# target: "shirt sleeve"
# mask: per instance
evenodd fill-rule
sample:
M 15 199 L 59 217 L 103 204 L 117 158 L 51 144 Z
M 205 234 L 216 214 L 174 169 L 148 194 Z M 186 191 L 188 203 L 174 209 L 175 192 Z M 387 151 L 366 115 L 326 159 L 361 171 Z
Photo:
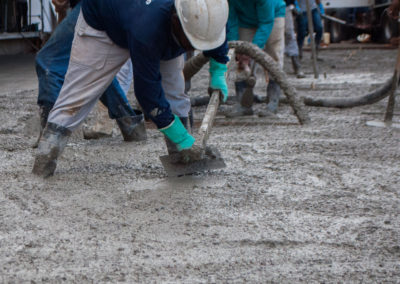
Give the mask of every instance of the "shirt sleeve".
M 171 111 L 170 106 L 165 97 L 161 82 L 160 63 L 160 56 L 158 51 L 147 47 L 139 42 L 129 39 L 129 46 L 133 69 L 134 85 L 135 95 L 146 115 L 156 124 L 159 129 L 167 126 L 175 119 Z
M 239 40 L 239 20 L 236 9 L 233 4 L 230 3 L 229 5 L 229 9 L 228 26 L 228 30 L 227 37 L 228 41 L 237 40 Z
M 275 1 L 257 0 L 257 11 L 258 21 L 259 21 L 257 30 L 253 38 L 253 43 L 261 48 L 265 48 L 264 47 L 271 33 L 273 27 L 275 16 L 275 8 L 273 2 Z

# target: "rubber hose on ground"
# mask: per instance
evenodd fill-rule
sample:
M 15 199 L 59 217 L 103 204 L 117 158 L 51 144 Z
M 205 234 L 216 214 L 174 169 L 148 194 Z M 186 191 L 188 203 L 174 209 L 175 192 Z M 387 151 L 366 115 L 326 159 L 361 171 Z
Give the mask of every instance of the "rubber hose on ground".
M 273 60 L 270 56 L 257 46 L 249 42 L 239 41 L 229 41 L 229 48 L 234 48 L 237 53 L 248 55 L 265 69 L 268 71 L 271 76 L 278 84 L 281 88 L 300 123 L 301 125 L 308 123 L 310 120 L 304 108 L 303 102 L 298 98 L 296 90 L 288 81 L 286 74 L 281 68 L 278 63 Z M 186 80 L 190 80 L 190 78 L 200 70 L 202 66 L 206 64 L 208 59 L 205 59 L 202 52 L 185 63 L 183 72 Z M 200 102 L 193 100 L 192 105 Z
M 395 79 L 394 75 L 378 89 L 368 94 L 362 96 L 352 97 L 335 98 L 331 97 L 327 98 L 318 98 L 304 97 L 304 103 L 309 106 L 327 107 L 344 108 L 349 108 L 366 105 L 373 104 L 383 99 L 388 96 L 390 89 L 391 91 L 393 80 Z
M 290 84 L 285 73 L 276 61 L 270 57 L 270 56 L 257 46 L 249 42 L 239 41 L 232 41 L 228 43 L 230 48 L 234 48 L 237 53 L 248 55 L 269 72 L 270 76 L 278 83 L 286 97 L 295 114 L 299 121 L 301 125 L 308 123 L 310 120 L 306 111 L 303 103 L 297 95 L 296 89 Z

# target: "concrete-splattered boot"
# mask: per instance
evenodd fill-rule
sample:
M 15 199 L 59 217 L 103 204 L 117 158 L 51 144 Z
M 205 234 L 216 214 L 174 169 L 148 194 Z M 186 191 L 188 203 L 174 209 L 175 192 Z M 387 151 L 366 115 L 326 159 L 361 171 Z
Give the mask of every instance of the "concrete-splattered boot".
M 264 115 L 260 111 L 259 116 L 269 116 L 271 112 L 273 114 L 277 113 L 278 106 L 279 104 L 279 100 L 281 92 L 281 88 L 280 87 L 274 80 L 270 80 L 270 81 L 267 88 L 267 100 L 268 102 L 266 112 L 269 114 Z
M 52 108 L 53 107 L 44 106 L 40 106 L 39 112 L 40 122 L 40 130 L 39 135 L 37 140 L 32 146 L 32 148 L 37 148 L 39 144 L 39 142 L 41 138 L 45 127 L 46 127 L 48 116 Z
M 239 81 L 235 82 L 235 90 L 236 94 L 237 102 L 234 106 L 229 109 L 225 111 L 225 116 L 229 118 L 231 118 L 249 115 L 253 115 L 253 112 L 252 107 L 243 106 L 242 103 L 243 97 L 245 94 L 248 87 L 246 80 L 242 80 L 244 81 Z
M 116 119 L 118 125 L 120 129 L 122 135 L 124 139 L 124 141 L 130 142 L 135 141 L 143 141 L 147 139 L 147 135 L 145 126 L 144 121 L 144 116 L 142 112 L 138 110 L 134 110 L 137 114 L 134 116 L 128 116 Z
M 292 56 L 291 59 L 293 68 L 295 73 L 298 79 L 299 78 L 304 78 L 306 77 L 304 73 L 301 69 L 301 66 L 300 61 L 298 56 Z
M 39 143 L 37 152 L 32 172 L 34 174 L 45 178 L 53 175 L 57 165 L 57 159 L 61 154 L 67 143 L 69 136 L 71 135 L 71 131 L 66 128 L 56 124 L 52 123 L 48 123 L 44 131 Z

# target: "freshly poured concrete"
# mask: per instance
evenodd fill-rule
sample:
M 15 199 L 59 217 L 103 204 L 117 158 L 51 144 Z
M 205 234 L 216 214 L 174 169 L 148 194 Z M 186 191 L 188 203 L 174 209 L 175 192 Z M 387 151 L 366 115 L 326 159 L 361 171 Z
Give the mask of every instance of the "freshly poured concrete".
M 296 283 L 346 282 L 351 283 L 395 283 L 400 281 L 400 130 L 366 126 L 366 121 L 383 119 L 386 100 L 370 106 L 342 110 L 307 107 L 313 123 L 302 127 L 298 125 L 288 105 L 281 105 L 277 118 L 225 120 L 218 118 L 209 143 L 218 146 L 227 164 L 227 168 L 197 175 L 171 179 L 166 176 L 158 157 L 166 153 L 163 137 L 155 129 L 150 129 L 148 142 L 125 143 L 115 127 L 113 138 L 85 141 L 78 134 L 72 138 L 60 160 L 54 177 L 44 180 L 30 174 L 35 152 L 31 147 L 36 138 L 36 91 L 19 92 L 16 87 L 15 92 L 0 91 L 0 282 L 53 282 L 102 283 L 106 282 L 231 283 Z M 303 63 L 310 78 L 298 81 L 291 73 L 292 83 L 299 87 L 299 95 L 325 96 L 354 96 L 366 93 L 388 78 L 394 65 L 396 51 L 384 50 L 360 51 L 349 57 L 350 51 L 326 51 L 322 53 L 321 74 L 327 74 L 317 81 L 311 78 L 311 62 L 307 53 Z M 208 73 L 204 70 L 192 80 L 192 95 L 204 95 L 208 81 Z M 201 119 L 204 108 L 197 108 L 195 117 Z M 24 74 L 13 73 L 16 81 L 24 78 Z M 397 103 L 395 121 L 399 121 L 400 108 Z M 256 91 L 261 94 L 265 87 L 261 82 Z M 291 70 L 288 60 L 285 68 L 290 74 Z

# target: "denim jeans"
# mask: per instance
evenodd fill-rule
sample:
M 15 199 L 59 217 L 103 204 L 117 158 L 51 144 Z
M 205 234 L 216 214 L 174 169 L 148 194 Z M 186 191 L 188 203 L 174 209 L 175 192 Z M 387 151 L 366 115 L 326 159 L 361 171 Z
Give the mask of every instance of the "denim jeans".
M 298 15 L 296 19 L 297 25 L 297 40 L 299 49 L 302 49 L 304 41 L 304 39 L 308 32 L 308 21 L 307 14 L 308 13 L 304 12 L 302 14 Z M 312 11 L 312 15 L 314 31 L 316 33 L 315 40 L 316 45 L 318 49 L 318 47 L 321 41 L 323 29 L 322 24 L 321 18 L 318 9 L 313 9 Z
M 57 27 L 51 37 L 37 55 L 36 60 L 36 69 L 39 85 L 38 105 L 52 108 L 56 101 L 60 93 L 69 64 L 71 50 L 75 27 L 80 11 L 81 4 L 79 2 L 67 16 Z M 114 78 L 111 84 L 105 91 L 100 98 L 101 102 L 108 108 L 109 115 L 112 119 L 135 115 L 134 111 L 130 105 L 125 94 L 116 78 Z

